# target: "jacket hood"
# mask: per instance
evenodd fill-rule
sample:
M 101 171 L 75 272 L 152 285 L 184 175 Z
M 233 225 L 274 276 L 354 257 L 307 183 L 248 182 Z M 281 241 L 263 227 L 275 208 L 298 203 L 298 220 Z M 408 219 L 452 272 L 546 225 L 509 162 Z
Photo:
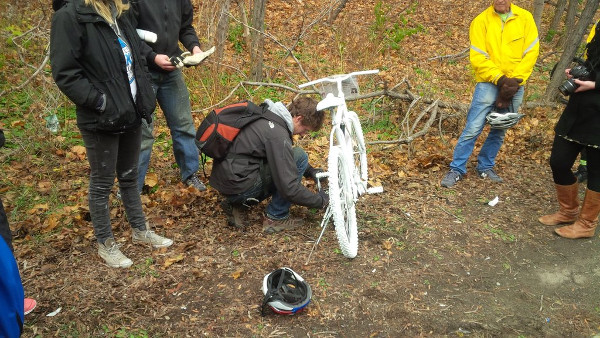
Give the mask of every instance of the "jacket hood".
M 294 130 L 292 118 L 291 114 L 282 102 L 274 102 L 269 99 L 265 99 L 264 103 L 267 104 L 269 110 L 279 116 L 285 121 L 288 128 L 291 134 L 292 132 L 293 135 Z

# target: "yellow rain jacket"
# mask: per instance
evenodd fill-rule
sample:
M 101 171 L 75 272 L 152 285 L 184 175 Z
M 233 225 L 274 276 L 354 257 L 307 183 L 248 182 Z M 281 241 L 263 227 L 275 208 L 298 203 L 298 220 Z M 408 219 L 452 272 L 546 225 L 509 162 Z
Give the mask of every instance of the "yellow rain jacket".
M 495 84 L 502 75 L 513 78 L 523 79 L 522 86 L 531 74 L 539 53 L 539 46 L 538 31 L 531 13 L 511 3 L 511 15 L 504 23 L 491 5 L 471 22 L 470 29 L 470 60 L 475 72 L 476 82 L 490 82 Z

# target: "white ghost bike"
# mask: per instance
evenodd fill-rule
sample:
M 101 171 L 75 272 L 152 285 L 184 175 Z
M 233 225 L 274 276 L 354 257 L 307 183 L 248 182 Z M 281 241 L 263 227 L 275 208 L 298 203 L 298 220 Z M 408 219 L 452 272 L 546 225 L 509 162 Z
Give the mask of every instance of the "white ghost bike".
M 354 79 L 357 75 L 377 74 L 379 70 L 356 71 L 348 74 L 330 76 L 302 84 L 299 88 L 320 84 L 325 88 L 329 87 L 329 91 L 317 106 L 317 110 L 331 109 L 332 126 L 330 137 L 330 145 L 328 159 L 328 171 L 316 175 L 320 178 L 327 177 L 328 182 L 330 202 L 321 223 L 322 231 L 314 246 L 318 244 L 330 219 L 332 217 L 341 251 L 345 257 L 353 258 L 357 255 L 358 247 L 358 235 L 355 205 L 359 196 L 365 193 L 376 193 L 382 191 L 382 187 L 367 187 L 368 178 L 367 159 L 365 143 L 361 125 L 356 113 L 347 109 L 344 91 L 358 93 L 358 87 Z M 320 180 L 318 186 L 320 190 Z

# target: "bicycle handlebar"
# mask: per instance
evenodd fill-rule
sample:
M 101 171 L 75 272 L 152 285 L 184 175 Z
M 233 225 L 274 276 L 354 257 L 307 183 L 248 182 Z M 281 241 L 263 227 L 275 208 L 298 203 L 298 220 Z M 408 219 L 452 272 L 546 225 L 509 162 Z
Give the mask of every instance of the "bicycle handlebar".
M 349 78 L 353 76 L 360 75 L 375 74 L 379 72 L 378 68 L 373 70 L 358 71 L 345 74 L 335 75 L 315 80 L 302 84 L 297 87 L 302 88 L 312 85 L 323 82 L 328 82 L 335 83 L 340 82 Z

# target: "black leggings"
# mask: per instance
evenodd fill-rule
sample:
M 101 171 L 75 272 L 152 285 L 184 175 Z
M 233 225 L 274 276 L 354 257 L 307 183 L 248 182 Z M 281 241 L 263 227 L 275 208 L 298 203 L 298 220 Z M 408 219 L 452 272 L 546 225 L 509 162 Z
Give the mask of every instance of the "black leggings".
M 588 171 L 587 186 L 588 189 L 596 192 L 600 192 L 600 149 L 585 146 L 581 144 L 567 140 L 559 136 L 555 136 L 550 157 L 550 164 L 552 171 L 554 183 L 561 185 L 569 185 L 574 184 L 577 180 L 572 171 L 573 165 L 579 153 L 585 148 L 587 158 L 587 173 Z

